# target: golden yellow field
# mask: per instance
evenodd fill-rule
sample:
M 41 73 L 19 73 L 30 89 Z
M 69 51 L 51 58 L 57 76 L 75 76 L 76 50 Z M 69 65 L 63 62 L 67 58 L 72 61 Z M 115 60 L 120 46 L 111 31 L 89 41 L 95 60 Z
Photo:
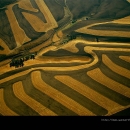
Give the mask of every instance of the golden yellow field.
M 125 77 L 130 79 L 130 71 L 113 63 L 106 55 L 102 55 L 102 59 L 103 63 L 107 65 L 110 69 L 119 74 Z
M 42 116 L 51 115 L 52 116 L 56 116 L 56 114 L 47 108 L 42 105 L 38 102 L 28 96 L 24 91 L 22 84 L 22 82 L 18 82 L 14 84 L 13 85 L 13 89 L 14 93 L 16 96 L 17 97 L 21 100 L 26 104 L 28 105 Z
M 128 14 L 129 7 L 127 3 L 121 5 L 127 7 L 127 8 L 123 10 L 117 4 L 115 7 L 112 5 L 113 10 L 107 12 L 103 7 L 104 3 L 100 2 L 101 9 L 91 1 L 92 6 L 82 1 L 78 6 L 74 6 L 78 1 L 64 0 L 19 0 L 11 4 L 0 7 L 0 26 L 1 30 L 0 35 L 0 116 L 104 116 L 125 115 L 129 115 L 130 105 L 130 24 L 130 17 Z M 103 15 L 107 14 L 109 18 L 108 19 Z M 113 0 L 113 5 L 117 2 Z M 111 3 L 109 2 L 106 7 Z
M 94 79 L 98 82 L 111 89 L 119 93 L 121 93 L 121 94 L 126 96 L 130 98 L 130 88 L 128 88 L 128 87 L 121 84 L 109 78 L 102 73 L 99 68 L 97 68 L 95 69 L 88 72 L 87 71 L 87 75 Z
M 19 9 L 20 8 L 26 10 L 28 10 L 34 12 L 38 12 L 38 10 L 33 7 L 31 2 L 29 1 L 31 0 L 22 0 L 18 2 Z
M 40 73 L 39 71 L 36 71 L 31 74 L 32 76 L 32 81 L 35 87 L 44 93 L 48 95 L 62 104 L 67 107 L 71 110 L 75 112 L 79 115 L 90 115 L 90 116 L 94 115 L 93 113 L 82 106 L 76 102 L 74 101 L 70 98 L 65 95 L 54 89 L 50 86 L 45 83 L 41 78 Z
M 20 47 L 22 44 L 31 40 L 30 38 L 26 36 L 25 32 L 23 30 L 19 25 L 15 16 L 12 10 L 12 7 L 13 5 L 7 7 L 8 11 L 7 9 L 6 12 L 8 19 L 10 23 L 10 25 L 12 29 L 15 39 L 17 46 L 18 47 Z
M 48 30 L 54 28 L 58 27 L 57 23 L 50 11 L 46 5 L 44 1 L 39 0 L 35 0 L 35 1 L 37 4 L 41 12 L 42 12 L 46 19 L 47 20 Z
M 113 31 L 105 30 L 98 30 L 90 29 L 88 28 L 92 27 L 96 25 L 99 25 L 111 23 L 121 24 L 125 24 L 130 25 L 129 20 L 130 20 L 130 16 L 128 16 L 117 20 L 115 20 L 108 22 L 97 23 L 91 24 L 89 25 L 76 30 L 76 32 L 80 32 L 81 33 L 94 35 L 99 36 L 106 36 L 121 37 L 125 37 L 130 38 L 130 32 L 128 31 L 117 31 L 111 30 Z
M 119 58 L 126 61 L 126 62 L 130 62 L 130 56 L 119 56 Z
M 18 116 L 18 114 L 14 112 L 9 108 L 8 107 L 5 102 L 4 99 L 4 93 L 3 95 L 4 92 L 3 91 L 5 90 L 1 89 L 0 90 L 0 113 L 5 116 Z
M 122 106 L 120 106 L 120 105 L 116 103 L 101 95 L 95 91 L 94 91 L 87 86 L 72 78 L 68 76 L 55 76 L 55 78 L 65 84 L 70 87 L 76 91 L 80 93 L 86 97 L 90 99 L 107 110 L 108 110 L 108 115 L 111 113 L 118 111 L 117 110 L 122 108 Z

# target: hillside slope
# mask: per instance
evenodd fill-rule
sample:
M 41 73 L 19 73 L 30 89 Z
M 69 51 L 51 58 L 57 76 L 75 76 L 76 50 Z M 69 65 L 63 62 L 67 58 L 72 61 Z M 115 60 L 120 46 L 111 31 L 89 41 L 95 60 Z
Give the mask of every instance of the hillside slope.
M 37 115 L 46 116 L 104 116 L 125 115 L 129 116 L 130 104 L 130 21 L 130 3 L 126 0 L 16 0 L 0 0 L 0 116 L 39 116 Z
M 48 37 L 53 35 L 53 33 L 52 33 L 46 38 L 45 34 L 49 31 L 54 29 L 56 31 L 57 27 L 58 29 L 62 21 L 62 26 L 64 25 L 70 20 L 69 16 L 69 14 L 72 19 L 76 19 L 80 18 L 84 16 L 86 17 L 90 17 L 90 20 L 95 18 L 95 22 L 99 19 L 115 19 L 122 18 L 126 16 L 130 15 L 130 5 L 128 1 L 124 0 L 74 0 L 76 1 L 70 0 L 16 0 L 3 0 L 5 1 L 0 0 L 0 51 L 0 55 L 6 55 L 11 53 L 16 50 L 15 49 L 20 47 L 31 42 L 36 41 L 40 37 L 44 37 L 42 41 L 36 43 L 40 44 L 47 40 Z M 6 47 L 8 51 L 3 51 L 4 48 L 5 50 L 5 45 Z M 65 8 L 70 12 L 66 13 Z

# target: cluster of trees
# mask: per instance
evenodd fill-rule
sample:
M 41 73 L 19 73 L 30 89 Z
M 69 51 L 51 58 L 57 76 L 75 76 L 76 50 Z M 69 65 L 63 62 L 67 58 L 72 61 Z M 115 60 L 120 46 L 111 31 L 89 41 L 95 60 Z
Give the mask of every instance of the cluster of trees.
M 24 65 L 24 61 L 26 61 L 30 59 L 35 59 L 35 55 L 34 54 L 30 54 L 32 55 L 26 56 L 22 58 L 13 59 L 10 63 L 10 67 L 12 67 L 12 66 L 16 68 L 21 67 L 25 66 Z
M 23 64 L 24 60 L 23 58 L 19 58 L 21 59 L 16 59 L 11 61 L 10 66 L 10 67 L 15 66 L 15 68 L 22 67 L 24 66 L 24 62 Z

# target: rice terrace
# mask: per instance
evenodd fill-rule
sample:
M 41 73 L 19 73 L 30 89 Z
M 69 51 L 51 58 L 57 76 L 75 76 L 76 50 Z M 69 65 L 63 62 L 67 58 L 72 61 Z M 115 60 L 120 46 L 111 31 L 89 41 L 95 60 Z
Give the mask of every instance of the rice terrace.
M 130 116 L 130 1 L 124 0 L 0 0 L 0 116 Z

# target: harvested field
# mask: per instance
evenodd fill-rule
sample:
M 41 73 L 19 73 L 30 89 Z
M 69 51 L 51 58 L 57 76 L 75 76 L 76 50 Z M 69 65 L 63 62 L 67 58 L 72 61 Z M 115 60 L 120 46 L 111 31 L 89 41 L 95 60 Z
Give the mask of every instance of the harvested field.
M 108 116 L 111 112 L 112 113 L 116 111 L 121 108 L 123 107 L 121 106 L 115 102 L 114 102 L 111 100 L 98 93 L 82 83 L 76 80 L 69 76 L 65 76 L 65 75 L 63 76 L 55 76 L 56 79 L 65 84 L 76 91 L 88 98 L 93 101 L 107 110 L 108 110 Z
M 52 14 L 48 8 L 44 1 L 39 0 L 35 0 L 35 1 L 37 4 L 41 12 L 42 12 L 45 17 L 48 24 L 48 30 L 51 29 L 58 27 L 58 25 Z
M 52 42 L 56 42 L 60 40 L 60 39 L 57 35 L 57 33 L 55 33 L 52 39 Z
M 57 32 L 57 35 L 60 39 L 63 35 L 63 32 L 61 30 Z
M 28 21 L 34 29 L 36 32 L 47 32 L 48 30 L 48 23 L 44 23 L 41 19 L 34 15 L 28 13 L 22 12 L 22 13 L 24 16 Z
M 30 1 L 31 0 L 22 0 L 19 2 L 18 3 L 19 8 L 29 11 L 36 12 L 38 12 L 38 10 L 33 7 Z
M 126 31 L 130 31 L 130 24 L 122 24 L 112 23 L 108 23 L 106 24 L 102 24 L 93 26 L 88 29 L 101 30 L 115 31 L 121 31 L 119 30 Z
M 82 2 L 78 0 L 19 0 L 12 3 L 15 0 L 10 0 L 11 4 L 7 5 L 6 3 L 9 0 L 3 0 L 5 4 L 1 5 L 0 16 L 0 31 L 1 29 L 0 38 L 0 116 L 4 115 L 37 116 L 84 116 L 111 116 L 115 114 L 120 115 L 118 113 L 130 108 L 130 28 L 130 11 L 130 4 L 123 0 L 99 0 L 82 0 Z M 126 115 L 130 115 L 128 111 Z M 33 54 L 37 54 L 34 57 Z
M 32 81 L 34 86 L 39 90 L 51 97 L 55 100 L 59 102 L 65 106 L 79 115 L 83 115 L 81 116 L 85 115 L 92 116 L 95 115 L 90 111 L 85 108 L 73 100 L 57 90 L 53 88 L 44 82 L 41 78 L 41 76 L 40 71 L 34 71 L 34 73 L 33 71 L 31 75 L 32 77 Z
M 26 75 L 27 74 L 33 70 L 33 67 L 32 69 L 26 70 L 22 72 L 17 73 L 13 75 L 12 75 L 0 80 L 0 84 L 6 82 L 7 82 L 22 75 Z M 15 68 L 14 67 L 14 69 L 15 69 Z
M 47 48 L 48 45 L 50 45 L 52 42 L 51 40 L 48 40 L 42 43 L 42 44 L 40 44 L 35 47 L 33 47 L 32 49 L 30 49 L 30 52 L 38 52 L 38 56 L 40 54 L 40 50 L 42 50 L 42 48 Z M 38 51 L 39 51 L 39 52 Z
M 124 31 L 120 30 L 116 31 L 112 30 L 112 31 L 105 29 L 107 30 L 98 30 L 98 31 L 93 29 L 89 29 L 94 26 L 98 26 L 99 25 L 100 26 L 106 24 L 110 24 L 113 22 L 109 21 L 111 22 L 96 23 L 92 24 L 89 25 L 76 30 L 74 31 L 78 32 L 88 34 L 99 36 L 107 36 L 120 37 L 124 37 L 129 38 L 130 36 L 130 32 L 128 31 Z
M 11 51 L 6 44 L 1 38 L 0 41 L 0 47 L 1 45 L 4 49 L 5 50 L 0 50 L 0 54 L 6 54 L 6 55 L 10 53 Z
M 102 59 L 103 63 L 113 71 L 119 74 L 120 75 L 121 75 L 129 79 L 130 79 L 130 71 L 129 70 L 117 65 L 110 60 L 106 55 L 102 55 Z
M 130 63 L 130 56 L 119 56 L 119 58 L 125 61 Z
M 119 37 L 123 37 L 130 38 L 130 32 L 126 31 L 108 31 L 100 30 L 96 31 L 98 30 L 88 29 L 88 27 L 84 27 L 75 31 L 78 32 L 88 34 L 99 36 L 108 36 Z
M 74 63 L 75 62 L 80 63 L 78 62 L 83 63 L 87 63 L 91 61 L 92 59 L 91 58 L 86 56 L 87 57 L 83 56 L 70 56 L 56 57 L 50 57 L 42 56 L 42 60 L 44 60 L 44 63 Z
M 69 42 L 69 44 L 66 44 L 61 47 L 63 49 L 69 51 L 73 53 L 76 53 L 80 50 L 76 47 L 76 43 L 74 42 Z
M 27 95 L 24 91 L 23 87 L 22 82 L 18 82 L 14 84 L 13 85 L 13 90 L 15 95 L 26 104 L 36 111 L 37 112 L 42 116 L 51 116 L 49 115 L 53 116 L 56 116 L 56 114 L 47 108 L 42 105 L 38 102 Z
M 93 70 L 87 72 L 87 75 L 91 77 L 93 79 L 107 87 L 125 96 L 130 98 L 130 88 L 128 88 L 128 87 L 113 80 L 109 78 L 105 75 L 103 74 L 99 68 L 97 68 Z
M 28 37 L 26 35 L 24 31 L 19 25 L 12 9 L 12 6 L 14 5 L 11 5 L 7 7 L 8 11 L 7 9 L 6 12 L 8 19 L 10 23 L 10 25 L 12 29 L 12 31 L 14 35 L 17 46 L 18 47 L 19 47 L 26 42 L 30 41 L 31 39 Z
M 6 104 L 4 100 L 4 95 L 3 91 L 5 90 L 1 89 L 0 90 L 0 114 L 2 114 L 4 116 L 18 116 L 18 114 L 11 110 Z
M 44 0 L 44 1 L 50 10 L 50 12 L 51 12 L 53 16 L 56 21 L 60 21 L 64 16 L 64 10 L 63 6 L 59 5 L 55 0 Z
M 49 38 L 53 35 L 54 31 L 55 30 L 50 30 L 44 34 L 40 37 L 39 38 L 32 41 L 27 44 L 25 44 L 24 43 L 23 48 L 27 48 L 26 49 L 30 51 L 28 52 L 38 52 L 39 53 L 41 49 L 46 47 L 50 45 L 51 45 L 52 42 Z
M 56 42 L 60 40 L 61 39 L 63 35 L 62 31 L 57 31 L 54 35 L 52 39 L 52 42 Z
M 113 23 L 124 24 L 130 24 L 129 20 L 130 22 L 130 16 L 128 16 L 126 17 L 112 21 Z
M 2 68 L 5 68 L 4 65 L 7 67 L 9 66 L 7 64 L 12 60 L 9 59 L 7 60 L 1 61 L 0 64 L 0 70 L 2 66 Z

